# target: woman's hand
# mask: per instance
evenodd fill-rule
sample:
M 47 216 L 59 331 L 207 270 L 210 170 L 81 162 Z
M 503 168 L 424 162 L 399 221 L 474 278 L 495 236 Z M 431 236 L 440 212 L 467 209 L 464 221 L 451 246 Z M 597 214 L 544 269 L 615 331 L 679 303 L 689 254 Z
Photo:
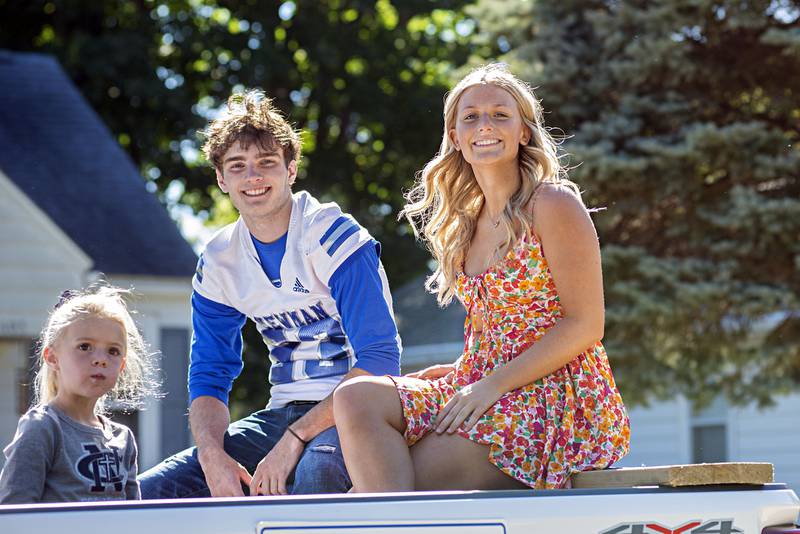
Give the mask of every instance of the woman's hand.
M 489 376 L 468 385 L 458 391 L 445 405 L 437 417 L 436 433 L 446 432 L 451 434 L 461 427 L 466 430 L 473 428 L 480 418 L 505 392 L 497 388 Z
M 431 366 L 419 371 L 405 375 L 407 377 L 425 380 L 434 380 L 440 378 L 449 374 L 455 370 L 455 364 L 440 364 Z

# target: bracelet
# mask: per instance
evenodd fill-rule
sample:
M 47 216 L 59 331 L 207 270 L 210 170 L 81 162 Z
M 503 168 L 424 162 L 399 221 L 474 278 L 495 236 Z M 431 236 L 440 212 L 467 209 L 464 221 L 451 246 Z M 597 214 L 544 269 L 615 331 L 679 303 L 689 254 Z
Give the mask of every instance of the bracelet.
M 308 441 L 305 440 L 298 435 L 291 427 L 287 426 L 286 430 L 303 444 L 304 446 L 308 444 Z

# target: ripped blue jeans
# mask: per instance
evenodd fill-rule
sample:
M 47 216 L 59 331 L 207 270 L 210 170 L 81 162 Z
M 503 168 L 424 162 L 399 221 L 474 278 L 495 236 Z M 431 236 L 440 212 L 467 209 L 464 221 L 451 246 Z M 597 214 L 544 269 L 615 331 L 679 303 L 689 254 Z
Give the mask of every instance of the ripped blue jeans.
M 252 474 L 261 460 L 284 434 L 286 428 L 315 406 L 309 403 L 295 403 L 279 408 L 261 410 L 231 424 L 224 437 L 224 448 L 231 457 L 241 464 Z M 338 493 L 348 491 L 351 485 L 344 463 L 338 435 L 334 426 L 318 434 L 308 443 L 297 465 L 287 481 L 287 489 L 290 494 Z M 197 457 L 197 448 L 191 447 L 170 457 L 138 476 L 143 499 L 156 499 L 202 497 L 211 496 L 203 472 Z M 248 489 L 243 486 L 244 493 L 248 495 Z

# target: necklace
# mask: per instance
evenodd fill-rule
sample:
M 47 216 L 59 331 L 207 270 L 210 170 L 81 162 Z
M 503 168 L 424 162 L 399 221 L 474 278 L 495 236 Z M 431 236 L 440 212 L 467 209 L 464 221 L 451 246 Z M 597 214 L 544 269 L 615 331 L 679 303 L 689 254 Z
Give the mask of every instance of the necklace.
M 495 220 L 489 213 L 487 208 L 483 208 L 487 211 L 484 212 L 489 220 L 489 222 L 493 229 L 497 229 L 499 226 L 503 216 L 503 211 L 502 209 Z

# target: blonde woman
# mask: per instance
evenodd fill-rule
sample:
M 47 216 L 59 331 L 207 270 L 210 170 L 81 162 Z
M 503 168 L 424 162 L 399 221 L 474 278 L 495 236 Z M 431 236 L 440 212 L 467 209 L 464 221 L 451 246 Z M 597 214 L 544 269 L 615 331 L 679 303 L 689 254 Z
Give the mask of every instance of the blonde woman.
M 599 245 L 593 224 L 574 184 L 563 178 L 555 144 L 543 125 L 541 108 L 530 87 L 499 65 L 489 65 L 467 74 L 445 98 L 444 133 L 439 154 L 424 167 L 403 211 L 439 264 L 426 285 L 444 306 L 456 296 L 468 310 L 464 351 L 453 365 L 436 366 L 406 377 L 360 377 L 342 384 L 334 395 L 334 411 L 347 467 L 357 492 L 459 489 L 557 488 L 568 486 L 571 473 L 607 467 L 628 453 L 629 422 L 603 347 L 604 309 Z

